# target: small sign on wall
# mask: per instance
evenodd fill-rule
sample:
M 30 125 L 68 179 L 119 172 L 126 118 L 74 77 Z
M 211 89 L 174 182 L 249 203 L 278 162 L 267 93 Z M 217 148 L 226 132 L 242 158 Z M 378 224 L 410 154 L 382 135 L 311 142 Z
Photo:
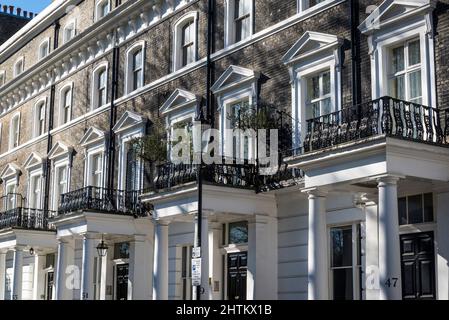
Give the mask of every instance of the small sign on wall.
M 201 284 L 201 258 L 196 258 L 192 259 L 192 286 L 200 286 Z

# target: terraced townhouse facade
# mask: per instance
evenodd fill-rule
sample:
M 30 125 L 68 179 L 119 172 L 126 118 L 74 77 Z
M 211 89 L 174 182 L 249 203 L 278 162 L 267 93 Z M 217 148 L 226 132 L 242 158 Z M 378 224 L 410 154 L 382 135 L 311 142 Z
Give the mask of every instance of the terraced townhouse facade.
M 0 299 L 68 300 L 195 299 L 198 289 L 192 286 L 191 257 L 194 247 L 201 246 L 201 299 L 251 300 L 260 299 L 449 299 L 448 231 L 449 177 L 448 125 L 447 116 L 449 65 L 446 49 L 448 23 L 448 1 L 252 0 L 135 0 L 56 0 L 0 46 L 0 174 L 3 197 L 0 219 Z M 283 135 L 279 156 L 281 163 L 278 173 L 268 176 L 260 174 L 258 162 L 246 161 L 206 165 L 162 163 L 155 166 L 137 155 L 133 142 L 152 133 L 161 120 L 169 137 L 175 127 L 199 121 L 222 132 L 235 126 L 228 116 L 246 104 L 274 109 L 277 125 Z M 247 160 L 256 159 L 255 141 L 249 139 L 238 152 Z M 235 139 L 220 135 L 218 156 L 227 156 Z M 201 229 L 201 243 L 197 242 L 198 224 Z M 203 180 L 198 185 L 198 170 Z

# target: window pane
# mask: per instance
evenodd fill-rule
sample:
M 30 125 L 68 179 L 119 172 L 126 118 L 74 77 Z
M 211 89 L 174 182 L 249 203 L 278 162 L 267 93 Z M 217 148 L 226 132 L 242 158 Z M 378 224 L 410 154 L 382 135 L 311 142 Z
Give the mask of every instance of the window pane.
M 410 95 L 410 99 L 414 99 L 420 97 L 421 97 L 421 72 L 420 70 L 409 74 L 409 83 L 410 87 L 409 89 Z
M 320 94 L 319 87 L 319 76 L 313 76 L 315 77 L 311 77 L 307 82 L 307 89 L 308 97 L 309 101 L 315 99 L 319 98 Z
M 326 98 L 321 102 L 322 106 L 321 113 L 320 115 L 323 115 L 331 113 L 332 111 L 331 104 L 332 106 L 331 98 Z
M 230 244 L 234 244 L 247 243 L 248 241 L 248 224 L 245 220 L 245 222 L 230 223 L 229 226 L 229 242 Z
M 326 72 L 322 74 L 323 91 L 323 95 L 330 94 L 331 90 L 330 79 L 330 72 Z
M 352 268 L 347 268 L 345 269 L 341 269 L 333 270 L 333 300 L 353 300 L 353 281 Z
M 393 50 L 393 58 L 392 64 L 393 73 L 400 72 L 398 71 L 403 71 L 405 67 L 404 58 L 404 47 L 402 46 L 394 49 Z
M 395 77 L 392 81 L 392 95 L 393 97 L 398 99 L 405 100 L 405 80 L 403 75 L 401 76 Z
M 138 50 L 138 51 L 134 53 L 133 58 L 133 70 L 136 70 L 141 68 L 142 66 L 142 50 Z
M 408 197 L 408 212 L 409 218 L 408 220 L 409 224 L 420 223 L 424 222 L 423 221 L 423 210 L 422 195 L 415 195 L 417 196 L 412 196 Z
M 339 267 L 352 266 L 352 227 L 346 227 L 342 228 L 332 228 L 331 231 L 332 258 L 332 267 Z
M 408 50 L 409 48 L 409 65 L 412 66 L 420 63 L 421 62 L 420 51 L 420 41 L 418 40 L 411 42 L 409 44 Z
M 433 194 L 431 193 L 426 193 L 428 194 L 424 194 L 424 222 L 431 222 L 434 220 L 433 215 Z
M 128 242 L 125 242 L 121 243 L 116 243 L 114 246 L 114 259 L 128 259 L 129 257 L 129 244 Z
M 398 206 L 399 220 L 399 224 L 402 225 L 408 224 L 407 218 L 407 214 L 406 199 L 405 197 L 398 199 Z

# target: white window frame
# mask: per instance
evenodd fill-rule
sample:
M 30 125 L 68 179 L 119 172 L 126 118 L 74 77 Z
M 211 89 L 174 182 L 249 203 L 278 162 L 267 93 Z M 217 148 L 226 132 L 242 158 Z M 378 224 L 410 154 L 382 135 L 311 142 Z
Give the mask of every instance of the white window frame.
M 6 196 L 5 200 L 6 202 L 6 206 L 4 207 L 8 209 L 8 210 L 12 209 L 17 208 L 17 190 L 18 184 L 17 179 L 9 178 L 11 179 L 7 179 L 4 184 L 5 185 L 4 190 L 4 195 Z M 12 194 L 13 199 L 14 203 L 14 208 L 9 208 L 9 199 L 11 199 L 7 196 L 10 194 Z M 11 187 L 13 188 L 13 192 L 8 192 Z
M 33 209 L 43 209 L 43 180 L 44 182 L 42 169 L 38 169 L 29 172 L 29 176 L 28 179 L 29 183 L 28 190 L 28 208 Z M 35 196 L 36 194 L 34 189 L 33 191 L 33 187 L 35 179 L 40 179 L 39 188 L 39 199 L 37 199 L 37 203 L 36 200 Z M 34 202 L 38 204 L 39 205 L 35 205 L 31 202 Z
M 105 154 L 104 141 L 101 145 L 91 148 L 87 149 L 86 161 L 85 180 L 84 178 L 85 183 L 85 187 L 91 186 L 94 187 L 98 187 L 103 188 L 105 183 L 104 179 L 105 175 Z M 92 184 L 93 180 L 92 172 L 93 160 L 95 156 L 100 156 L 101 158 L 101 168 L 100 179 L 101 183 L 100 186 L 95 186 Z
M 38 137 L 42 135 L 45 134 L 46 130 L 45 125 L 46 125 L 46 121 L 47 101 L 47 97 L 40 99 L 36 102 L 34 106 L 33 119 L 33 137 Z M 42 130 L 43 130 L 42 134 L 39 132 L 41 119 L 40 118 L 40 114 L 39 110 L 42 105 L 44 106 L 44 121 Z
M 14 114 L 10 121 L 9 138 L 9 150 L 11 150 L 20 146 L 20 138 L 21 116 L 20 112 L 18 112 Z M 17 139 L 15 139 L 15 133 L 12 131 L 16 131 L 13 124 L 17 118 Z M 17 146 L 14 146 L 14 145 L 17 141 Z
M 98 91 L 99 77 L 100 72 L 104 69 L 106 73 L 106 82 L 105 89 L 106 103 L 103 105 L 108 105 L 108 84 L 107 86 L 108 78 L 108 62 L 104 62 L 96 66 L 92 73 L 92 95 L 91 100 L 92 110 L 98 109 L 99 108 L 103 106 L 98 105 L 99 93 Z
M 47 37 L 40 43 L 38 51 L 38 61 L 43 59 L 44 58 L 49 55 L 50 51 L 50 39 L 51 38 Z M 42 53 L 42 47 L 45 45 L 47 45 L 47 49 L 44 55 Z
M 6 74 L 5 70 L 1 70 L 0 73 L 0 87 L 2 87 L 6 82 Z
M 125 90 L 126 94 L 136 91 L 145 86 L 144 80 L 145 78 L 146 46 L 146 42 L 143 40 L 137 42 L 130 47 L 126 52 L 126 73 Z M 141 67 L 142 71 L 141 78 L 142 87 L 138 88 L 134 91 L 134 76 L 133 55 L 140 50 L 142 51 L 142 63 Z
M 23 73 L 25 68 L 24 66 L 25 62 L 24 56 L 20 56 L 22 57 L 18 58 L 14 64 L 13 71 L 14 77 L 17 77 Z M 18 65 L 20 62 L 21 66 L 20 70 L 18 70 Z
M 291 80 L 292 92 L 292 111 L 293 147 L 296 148 L 300 147 L 307 131 L 306 111 L 307 91 L 307 82 L 310 77 L 326 70 L 330 70 L 332 109 L 331 113 L 340 110 L 342 106 L 341 63 L 341 52 L 340 50 L 343 40 L 333 35 L 317 33 L 307 31 L 287 53 L 283 58 L 284 64 L 288 65 Z M 310 41 L 321 44 L 315 49 L 298 54 L 297 50 L 300 50 L 305 45 Z
M 71 82 L 67 84 L 60 88 L 59 93 L 59 119 L 58 117 L 59 125 L 61 126 L 65 124 L 70 122 L 72 119 L 73 99 L 73 90 L 74 84 L 75 83 Z M 70 109 L 69 115 L 69 119 L 65 122 L 64 123 L 65 107 L 65 95 L 67 91 L 70 91 L 70 105 L 69 109 Z
M 315 8 L 319 6 L 324 6 L 327 2 L 331 2 L 327 0 L 325 0 L 315 5 L 311 6 L 310 5 L 310 0 L 297 0 L 297 4 L 298 12 L 302 12 L 312 8 Z
M 53 198 L 52 200 L 53 210 L 58 210 L 59 202 L 61 195 L 69 192 L 70 190 L 70 172 L 69 163 L 67 159 L 62 159 L 64 160 L 55 161 L 54 166 L 53 189 Z M 66 172 L 66 190 L 60 190 L 59 185 L 60 187 L 59 178 L 59 173 L 62 168 L 65 168 Z
M 193 11 L 187 13 L 177 20 L 174 26 L 173 45 L 173 71 L 176 71 L 185 67 L 197 61 L 198 59 L 198 17 L 199 15 L 197 11 Z M 194 61 L 184 66 L 183 61 L 182 39 L 183 37 L 182 33 L 184 26 L 188 23 L 192 22 L 193 19 L 194 35 L 193 45 L 194 51 Z
M 408 14 L 401 14 L 383 19 L 383 14 L 388 12 L 391 4 L 394 0 L 385 0 L 379 7 L 379 9 L 372 13 L 359 27 L 362 33 L 368 36 L 369 53 L 371 58 L 371 70 L 372 98 L 375 99 L 389 95 L 388 78 L 389 80 L 389 61 L 390 49 L 399 43 L 416 38 L 420 39 L 421 56 L 422 105 L 437 107 L 436 88 L 435 65 L 434 31 L 433 28 L 433 17 L 432 13 L 435 7 L 435 2 L 431 0 L 420 0 L 415 3 L 411 2 L 404 4 L 398 3 L 398 5 L 411 6 L 417 6 L 408 11 Z
M 111 0 L 96 0 L 95 7 L 95 21 L 99 21 L 100 20 L 106 16 L 110 13 L 112 8 L 111 5 Z M 100 6 L 104 4 L 106 2 L 108 6 L 108 11 L 106 15 L 102 16 L 100 16 L 100 9 L 99 11 Z
M 235 25 L 234 21 L 235 5 L 235 0 L 226 0 L 226 5 L 224 17 L 225 22 L 224 29 L 224 39 L 225 45 L 224 43 L 225 48 L 235 43 Z M 241 40 L 240 42 L 250 39 L 254 33 L 254 1 L 252 0 L 252 3 L 250 15 L 250 36 L 247 38 Z
M 77 34 L 76 29 L 76 19 L 72 19 L 66 23 L 63 29 L 63 37 L 62 35 L 63 40 L 63 44 L 64 44 L 75 38 Z M 67 39 L 67 29 L 72 26 L 72 30 L 71 34 L 70 39 Z
M 350 227 L 352 228 L 352 267 L 353 289 L 353 300 L 359 300 L 361 299 L 360 295 L 361 293 L 359 289 L 362 285 L 360 282 L 360 273 L 363 267 L 362 257 L 360 257 L 360 265 L 357 264 L 359 258 L 357 255 L 362 248 L 359 248 L 359 245 L 362 246 L 361 240 L 359 239 L 359 235 L 357 232 L 357 227 L 362 228 L 361 223 L 359 222 L 352 222 L 344 223 L 332 225 L 328 225 L 327 229 L 328 257 L 329 261 L 328 265 L 329 283 L 329 297 L 332 301 L 333 297 L 333 280 L 332 253 L 332 246 L 331 229 L 335 228 L 339 228 Z

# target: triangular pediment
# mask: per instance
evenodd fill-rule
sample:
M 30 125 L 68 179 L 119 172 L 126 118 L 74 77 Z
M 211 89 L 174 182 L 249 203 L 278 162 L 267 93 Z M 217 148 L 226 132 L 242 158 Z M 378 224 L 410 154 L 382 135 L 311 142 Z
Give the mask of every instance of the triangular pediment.
M 181 89 L 176 89 L 170 96 L 167 100 L 160 108 L 160 114 L 166 114 L 186 106 L 190 106 L 199 102 L 200 98 L 191 92 L 186 91 Z
M 104 141 L 106 134 L 106 132 L 94 127 L 90 127 L 81 139 L 79 143 L 81 146 L 86 147 L 86 146 L 91 145 L 98 142 Z
M 113 127 L 113 131 L 117 133 L 125 130 L 132 127 L 136 126 L 141 125 L 147 121 L 146 118 L 136 113 L 130 111 L 126 111 L 120 118 L 117 122 L 115 126 Z
M 63 156 L 70 154 L 73 149 L 72 147 L 69 147 L 65 145 L 65 144 L 61 142 L 57 142 L 51 149 L 49 153 L 48 152 L 48 157 L 50 160 Z
M 36 152 L 32 152 L 25 162 L 23 166 L 27 169 L 33 168 L 37 166 L 42 164 L 43 160 L 42 156 Z
M 211 88 L 212 92 L 215 94 L 241 85 L 248 82 L 253 82 L 257 81 L 260 75 L 258 72 L 248 69 L 242 67 L 236 66 L 231 65 L 219 78 Z
M 5 180 L 6 179 L 12 177 L 16 177 L 20 175 L 21 173 L 20 167 L 17 164 L 13 163 L 9 163 L 2 171 L 0 174 L 1 179 Z
M 301 37 L 287 52 L 282 59 L 285 64 L 289 64 L 318 53 L 326 50 L 330 51 L 334 50 L 343 44 L 343 39 L 338 37 L 334 35 L 315 32 L 307 31 Z
M 386 0 L 377 7 L 375 6 L 368 6 L 367 11 L 371 13 L 359 27 L 359 30 L 363 33 L 372 32 L 379 29 L 384 26 L 398 21 L 427 11 L 432 10 L 436 7 L 436 0 Z

